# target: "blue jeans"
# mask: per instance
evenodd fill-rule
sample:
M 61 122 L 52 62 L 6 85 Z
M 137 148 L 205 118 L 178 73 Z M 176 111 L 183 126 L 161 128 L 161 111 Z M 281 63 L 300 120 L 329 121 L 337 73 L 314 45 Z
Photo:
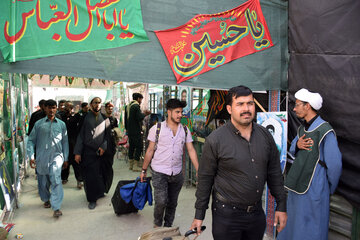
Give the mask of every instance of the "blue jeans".
M 175 213 L 177 205 L 178 197 L 184 182 L 184 178 L 182 173 L 175 175 L 171 176 L 164 174 L 158 172 L 152 171 L 152 179 L 154 191 L 154 198 L 155 202 L 154 211 L 154 224 L 161 227 L 164 220 L 164 227 L 171 227 L 173 223 L 175 217 Z
M 264 233 L 266 225 L 266 220 L 265 215 L 260 202 L 256 205 L 256 207 L 253 211 L 249 212 L 243 209 L 240 209 L 234 206 L 222 202 L 213 197 L 212 210 L 212 216 L 213 220 L 212 225 L 212 231 L 214 240 L 262 240 Z

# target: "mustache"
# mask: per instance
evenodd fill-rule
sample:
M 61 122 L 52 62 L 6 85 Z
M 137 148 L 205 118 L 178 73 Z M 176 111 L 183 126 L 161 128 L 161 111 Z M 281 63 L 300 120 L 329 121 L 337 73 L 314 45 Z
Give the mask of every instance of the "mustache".
M 240 116 L 246 115 L 247 114 L 251 116 L 251 112 L 243 112 L 245 113 L 241 113 Z

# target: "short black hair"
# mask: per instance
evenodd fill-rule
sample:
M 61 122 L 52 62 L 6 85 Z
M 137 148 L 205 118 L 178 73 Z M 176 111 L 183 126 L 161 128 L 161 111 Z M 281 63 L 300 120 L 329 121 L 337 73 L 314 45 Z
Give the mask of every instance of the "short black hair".
M 226 96 L 226 105 L 231 105 L 233 100 L 233 97 L 237 98 L 242 96 L 246 96 L 253 95 L 253 93 L 251 89 L 245 86 L 241 85 L 239 86 L 233 87 L 230 89 L 229 90 L 227 95 Z
M 132 96 L 133 100 L 136 100 L 140 98 L 143 99 L 144 98 L 142 94 L 138 93 L 133 93 Z
M 67 101 L 64 99 L 61 100 L 59 100 L 59 104 L 64 103 Z
M 83 108 L 87 106 L 89 104 L 87 102 L 83 102 L 82 104 L 81 102 L 81 108 Z
M 40 105 L 38 106 L 44 105 L 46 101 L 47 100 L 41 99 L 38 104 Z
M 47 100 L 45 103 L 45 107 L 50 106 L 57 106 L 57 104 L 55 100 L 51 99 Z
M 187 103 L 185 101 L 181 101 L 178 99 L 169 99 L 166 104 L 166 109 L 169 110 L 178 108 L 182 108 L 186 107 Z

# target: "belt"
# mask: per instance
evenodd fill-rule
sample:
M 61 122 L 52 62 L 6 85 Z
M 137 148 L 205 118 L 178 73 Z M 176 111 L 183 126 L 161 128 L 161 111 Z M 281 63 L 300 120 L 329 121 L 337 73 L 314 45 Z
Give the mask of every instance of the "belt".
M 217 192 L 215 192 L 214 198 L 221 202 L 243 210 L 246 210 L 247 213 L 252 212 L 257 209 L 258 202 L 253 205 L 246 205 L 232 202 L 223 197 L 220 193 Z

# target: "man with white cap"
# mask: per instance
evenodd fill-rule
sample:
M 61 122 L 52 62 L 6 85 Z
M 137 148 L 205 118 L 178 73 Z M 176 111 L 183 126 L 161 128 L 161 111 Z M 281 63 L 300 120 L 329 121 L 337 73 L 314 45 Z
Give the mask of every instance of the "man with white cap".
M 293 141 L 289 151 L 295 155 L 295 159 L 285 179 L 285 187 L 289 190 L 287 204 L 288 219 L 287 224 L 283 231 L 279 233 L 278 238 L 280 240 L 314 239 L 319 240 L 328 240 L 329 210 L 330 194 L 333 194 L 337 186 L 341 174 L 342 166 L 342 159 L 336 138 L 335 132 L 329 123 L 325 121 L 319 116 L 318 111 L 322 106 L 323 101 L 320 94 L 311 92 L 306 89 L 301 89 L 295 93 L 296 103 L 294 109 L 297 117 L 304 119 L 304 124 L 299 127 L 297 135 Z

